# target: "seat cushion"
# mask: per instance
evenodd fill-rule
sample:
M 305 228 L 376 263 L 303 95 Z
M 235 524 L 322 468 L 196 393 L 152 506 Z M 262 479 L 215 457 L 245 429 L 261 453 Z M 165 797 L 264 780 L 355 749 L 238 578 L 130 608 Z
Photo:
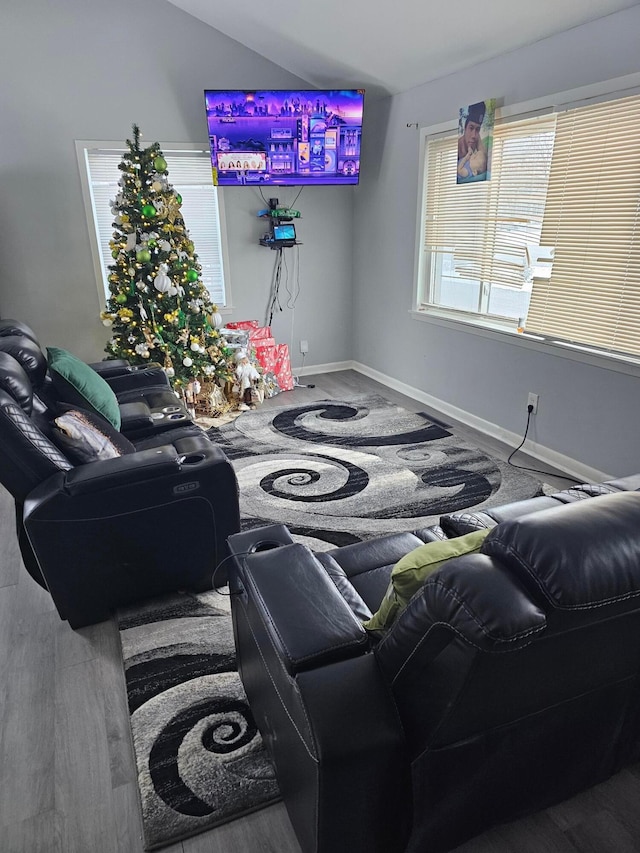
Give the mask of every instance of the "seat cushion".
M 62 401 L 74 406 L 95 411 L 107 419 L 117 431 L 121 428 L 121 417 L 117 398 L 105 380 L 88 365 L 64 349 L 53 347 L 47 347 L 47 354 L 49 369 L 56 392 Z
M 370 619 L 363 623 L 365 628 L 372 631 L 387 630 L 430 575 L 447 562 L 453 558 L 478 551 L 489 532 L 489 528 L 473 532 L 453 539 L 427 542 L 411 551 L 399 560 L 392 569 L 390 582 L 380 607 Z

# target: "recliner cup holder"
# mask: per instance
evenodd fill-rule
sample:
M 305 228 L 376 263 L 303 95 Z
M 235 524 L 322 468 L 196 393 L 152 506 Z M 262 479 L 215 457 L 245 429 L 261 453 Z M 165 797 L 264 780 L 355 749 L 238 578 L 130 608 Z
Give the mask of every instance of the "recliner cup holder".
M 181 464 L 185 465 L 189 465 L 196 464 L 203 461 L 205 458 L 205 453 L 192 453 L 185 456 L 180 459 Z
M 168 414 L 179 413 L 182 411 L 180 406 L 178 405 L 174 405 L 176 406 L 167 406 L 162 409 L 163 414 Z
M 171 420 L 181 420 L 186 419 L 187 416 L 184 413 L 178 412 L 179 413 L 169 414 L 168 417 Z
M 249 553 L 257 553 L 266 551 L 278 548 L 284 545 L 285 543 L 274 540 L 261 540 L 251 545 L 249 549 Z

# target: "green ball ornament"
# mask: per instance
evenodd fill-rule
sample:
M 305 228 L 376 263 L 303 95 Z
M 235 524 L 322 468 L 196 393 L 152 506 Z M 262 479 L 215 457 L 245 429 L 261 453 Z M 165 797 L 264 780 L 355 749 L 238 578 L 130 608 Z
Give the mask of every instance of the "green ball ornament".
M 181 195 L 179 193 L 175 193 L 175 197 L 178 203 L 179 204 L 181 205 L 183 200 Z
M 151 252 L 147 249 L 140 249 L 136 254 L 136 260 L 140 263 L 148 263 L 151 259 Z
M 192 282 L 192 283 L 198 280 L 198 274 L 197 270 L 191 268 L 187 270 L 186 277 L 187 281 Z
M 153 162 L 154 168 L 159 172 L 164 172 L 167 167 L 167 163 L 163 156 L 157 156 Z
M 156 244 L 157 246 L 157 241 L 153 238 L 152 238 L 147 241 L 147 245 L 151 248 L 155 248 Z
M 126 294 L 121 293 L 117 295 L 116 294 L 115 301 L 119 304 L 123 304 L 127 302 L 127 298 Z
M 118 256 L 119 252 L 119 250 L 115 249 L 113 249 L 111 253 L 112 256 L 115 260 Z
M 151 218 L 155 216 L 157 211 L 155 207 L 151 204 L 145 204 L 142 208 L 142 214 L 144 217 Z

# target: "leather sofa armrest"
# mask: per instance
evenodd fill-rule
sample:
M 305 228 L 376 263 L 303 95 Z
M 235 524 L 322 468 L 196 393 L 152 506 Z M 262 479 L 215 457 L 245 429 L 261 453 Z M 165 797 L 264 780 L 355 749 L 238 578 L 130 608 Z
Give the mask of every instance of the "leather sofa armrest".
M 239 671 L 253 713 L 267 749 L 275 763 L 280 789 L 302 849 L 322 853 L 333 853 L 337 850 L 366 850 L 370 853 L 400 853 L 405 850 L 410 823 L 411 802 L 409 766 L 403 729 L 388 685 L 383 679 L 374 656 L 368 649 L 364 630 L 321 565 L 305 546 L 289 543 L 260 552 L 240 551 L 238 537 L 229 537 L 234 567 L 231 571 L 233 619 Z M 254 541 L 272 542 L 281 538 L 274 526 L 252 532 Z
M 133 369 L 130 363 L 125 359 L 105 359 L 104 361 L 89 363 L 89 366 L 96 372 L 106 379 L 110 377 L 116 376 L 132 372 Z
M 154 421 L 148 404 L 142 400 L 119 404 L 121 419 L 121 425 L 120 429 L 123 434 L 134 433 L 139 433 L 142 429 L 146 431 L 153 427 Z
M 192 442 L 187 438 L 178 440 L 176 444 L 167 444 L 106 460 L 94 462 L 71 469 L 64 474 L 61 491 L 72 497 L 80 495 L 98 493 L 113 489 L 121 489 L 129 485 L 148 490 L 148 481 L 174 477 L 188 479 L 192 476 L 197 479 L 200 470 L 218 468 L 230 473 L 230 463 L 222 450 L 215 445 L 205 446 L 198 442 Z M 174 488 L 175 495 L 186 494 L 188 488 L 179 485 Z M 237 501 L 237 492 L 234 479 L 233 488 L 229 498 Z M 194 480 L 193 492 L 199 489 L 198 481 Z
M 114 376 L 106 376 L 104 377 L 116 395 L 127 392 L 151 388 L 163 388 L 171 391 L 169 380 L 163 368 L 159 365 L 155 365 Z
M 296 543 L 267 551 L 236 557 L 236 565 L 240 565 L 240 585 L 235 587 L 237 594 L 251 596 L 283 664 L 290 675 L 362 654 L 369 648 L 368 635 L 339 592 L 323 567 L 306 546 Z
M 79 466 L 66 472 L 63 490 L 70 496 L 100 492 L 113 488 L 121 488 L 129 483 L 136 484 L 152 479 L 161 478 L 178 473 L 180 466 L 180 459 L 175 448 L 171 444 L 102 461 Z

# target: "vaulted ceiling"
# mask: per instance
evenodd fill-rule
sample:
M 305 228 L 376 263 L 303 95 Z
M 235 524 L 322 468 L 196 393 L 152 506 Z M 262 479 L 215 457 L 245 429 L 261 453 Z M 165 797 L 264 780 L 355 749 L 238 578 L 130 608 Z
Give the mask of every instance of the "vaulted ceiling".
M 304 0 L 294 3 L 247 0 L 168 0 L 173 4 L 319 88 L 365 88 L 369 97 L 401 92 L 535 42 L 549 36 L 638 4 L 635 0 L 491 0 L 445 0 L 439 3 L 432 0 Z

